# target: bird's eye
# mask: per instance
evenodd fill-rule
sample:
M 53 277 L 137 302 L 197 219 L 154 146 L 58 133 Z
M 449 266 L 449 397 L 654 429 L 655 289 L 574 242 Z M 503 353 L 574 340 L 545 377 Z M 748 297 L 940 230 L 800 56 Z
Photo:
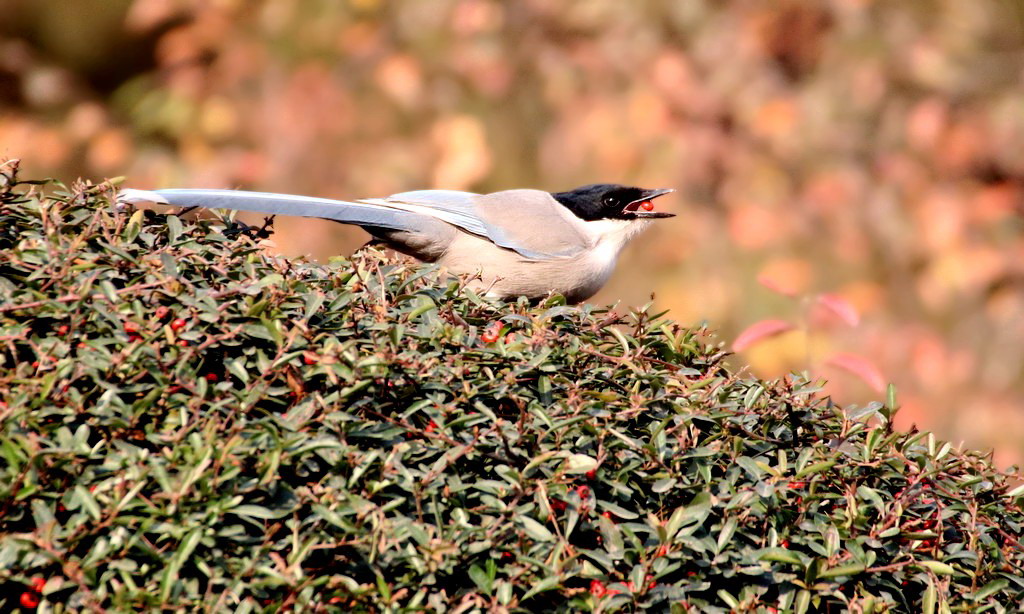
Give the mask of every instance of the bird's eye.
M 610 207 L 614 207 L 616 204 L 616 200 L 614 197 L 610 196 L 606 196 L 603 200 L 605 206 Z

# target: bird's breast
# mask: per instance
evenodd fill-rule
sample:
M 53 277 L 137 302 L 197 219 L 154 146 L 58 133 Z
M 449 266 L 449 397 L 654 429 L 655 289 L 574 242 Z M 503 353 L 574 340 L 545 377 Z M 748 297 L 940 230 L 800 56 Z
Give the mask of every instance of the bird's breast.
M 588 299 L 601 289 L 614 271 L 617 259 L 624 245 L 638 230 L 629 222 L 604 221 L 592 223 L 600 226 L 591 227 L 590 247 L 573 257 L 538 260 L 529 259 L 511 250 L 503 249 L 486 240 L 462 232 L 437 262 L 452 272 L 458 274 L 480 275 L 480 280 L 473 285 L 478 289 L 498 298 L 510 298 L 525 296 L 533 298 L 542 297 L 552 292 L 564 295 L 569 302 L 578 302 Z

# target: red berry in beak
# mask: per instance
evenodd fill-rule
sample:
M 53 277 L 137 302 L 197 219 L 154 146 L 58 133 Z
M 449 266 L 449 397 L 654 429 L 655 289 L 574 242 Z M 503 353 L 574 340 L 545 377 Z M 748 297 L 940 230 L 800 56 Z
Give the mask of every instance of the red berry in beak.
M 654 208 L 654 204 L 650 201 L 644 201 L 639 204 L 639 207 L 646 211 L 652 211 Z

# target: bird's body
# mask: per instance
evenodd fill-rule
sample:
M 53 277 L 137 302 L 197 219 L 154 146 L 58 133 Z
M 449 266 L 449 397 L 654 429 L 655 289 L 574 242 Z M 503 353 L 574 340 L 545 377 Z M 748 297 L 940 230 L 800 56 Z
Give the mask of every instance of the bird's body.
M 624 235 L 641 231 L 643 226 L 621 229 L 610 236 L 589 236 L 588 247 L 574 254 L 558 259 L 532 259 L 512 250 L 498 248 L 487 240 L 463 233 L 457 236 L 455 245 L 436 261 L 453 272 L 479 272 L 481 279 L 473 285 L 484 288 L 489 295 L 501 298 L 513 298 L 518 296 L 539 297 L 554 291 L 565 296 L 566 300 L 572 303 L 583 301 L 595 294 L 606 282 L 614 270 L 617 258 L 628 238 Z M 574 272 L 571 277 L 564 274 L 569 268 Z M 493 271 L 502 271 L 496 276 Z
M 650 200 L 672 190 L 646 190 L 601 184 L 561 193 L 521 189 L 482 194 L 444 190 L 427 190 L 401 193 L 384 198 L 341 201 L 289 195 L 223 190 L 124 190 L 118 200 L 130 203 L 148 201 L 164 204 L 232 209 L 323 218 L 361 226 L 386 245 L 425 262 L 434 262 L 454 273 L 480 276 L 474 284 L 496 298 L 541 297 L 553 292 L 564 295 L 570 303 L 585 300 L 601 289 L 613 271 L 620 252 L 627 242 L 645 229 L 651 218 L 668 217 L 672 214 L 649 212 Z

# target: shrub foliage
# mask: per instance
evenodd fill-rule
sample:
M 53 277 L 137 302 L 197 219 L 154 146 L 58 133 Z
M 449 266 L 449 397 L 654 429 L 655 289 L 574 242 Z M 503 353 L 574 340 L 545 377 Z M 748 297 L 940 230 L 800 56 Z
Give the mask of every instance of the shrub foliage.
M 924 433 L 894 431 L 889 421 L 893 403 L 840 408 L 798 376 L 770 382 L 729 373 L 721 363 L 723 353 L 704 330 L 687 329 L 643 308 L 623 318 L 608 310 L 563 305 L 556 297 L 539 305 L 493 303 L 428 268 L 397 263 L 372 250 L 325 266 L 270 257 L 261 250 L 262 233 L 227 219 L 191 222 L 172 215 L 114 209 L 109 184 L 40 189 L 19 183 L 11 162 L 4 165 L 0 197 L 0 608 L 33 608 L 34 600 L 58 610 L 421 611 L 670 609 L 674 611 L 1016 611 L 1024 595 L 1021 509 L 1010 479 L 978 453 L 960 451 Z

